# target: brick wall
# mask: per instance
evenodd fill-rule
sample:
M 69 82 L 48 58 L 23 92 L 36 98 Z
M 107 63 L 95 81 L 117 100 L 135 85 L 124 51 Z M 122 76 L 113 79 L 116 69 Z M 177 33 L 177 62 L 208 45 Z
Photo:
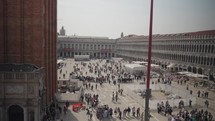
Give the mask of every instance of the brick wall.
M 57 5 L 56 0 L 1 0 L 0 3 L 0 63 L 29 63 L 34 64 L 39 67 L 45 67 L 46 73 L 45 78 L 46 76 L 46 84 L 47 90 L 46 101 L 47 103 L 51 101 L 56 91 L 56 80 L 57 76 L 56 69 L 56 37 L 57 33 L 56 26 L 57 25 L 56 21 L 57 15 L 56 17 L 57 12 L 56 7 Z

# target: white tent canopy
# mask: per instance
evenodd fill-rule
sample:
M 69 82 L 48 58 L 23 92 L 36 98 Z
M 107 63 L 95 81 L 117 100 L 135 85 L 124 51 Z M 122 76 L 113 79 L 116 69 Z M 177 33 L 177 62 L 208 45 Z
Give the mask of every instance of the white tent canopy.
M 191 73 L 187 71 L 183 71 L 181 72 L 177 72 L 180 74 L 185 75 Z
M 207 76 L 199 74 L 192 74 L 194 73 L 190 74 L 191 73 L 185 75 L 192 77 L 201 78 L 207 77 Z
M 171 64 L 166 67 L 168 68 L 174 68 L 176 64 L 172 63 Z
M 191 72 L 185 71 L 181 71 L 183 72 L 177 72 L 180 74 L 185 75 L 191 77 L 202 78 L 207 77 L 207 76 L 199 74 L 196 74 Z
M 140 72 L 142 72 L 146 71 L 146 67 L 142 65 L 136 64 L 125 64 L 124 67 L 125 65 L 125 70 L 130 73 L 132 74 Z
M 90 59 L 90 55 L 74 55 L 74 59 L 77 60 L 89 60 Z
M 151 64 L 151 67 L 154 68 L 159 68 L 160 66 L 155 64 Z M 144 64 L 147 66 L 149 64 Z
M 148 63 L 149 62 L 141 61 L 132 61 L 133 64 L 137 64 L 144 65 Z
M 57 64 L 64 62 L 62 61 L 64 60 L 61 59 L 57 60 Z

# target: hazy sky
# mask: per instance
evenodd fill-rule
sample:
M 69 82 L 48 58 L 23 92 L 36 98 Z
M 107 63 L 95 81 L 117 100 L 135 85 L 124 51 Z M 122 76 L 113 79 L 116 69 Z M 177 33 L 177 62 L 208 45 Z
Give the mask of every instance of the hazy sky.
M 149 27 L 149 18 L 150 0 L 58 0 L 58 32 L 62 25 L 66 30 L 66 35 L 71 35 L 75 34 L 81 36 L 103 36 L 111 38 L 119 38 L 122 31 L 126 35 L 132 34 L 143 35 L 148 35 Z M 198 31 L 205 30 L 210 30 L 215 29 L 215 0 L 154 0 L 154 7 L 153 34 L 164 34 L 186 32 Z

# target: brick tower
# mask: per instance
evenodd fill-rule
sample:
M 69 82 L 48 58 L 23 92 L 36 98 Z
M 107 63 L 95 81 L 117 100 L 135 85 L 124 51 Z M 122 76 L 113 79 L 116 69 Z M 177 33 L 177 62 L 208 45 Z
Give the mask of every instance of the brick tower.
M 57 22 L 57 0 L 0 0 L 0 63 L 15 63 L 22 64 L 26 63 L 33 64 L 39 67 L 45 67 L 45 76 L 46 94 L 45 104 L 49 104 L 53 98 L 56 91 L 56 80 L 57 76 L 56 63 L 56 42 L 57 32 L 56 28 Z

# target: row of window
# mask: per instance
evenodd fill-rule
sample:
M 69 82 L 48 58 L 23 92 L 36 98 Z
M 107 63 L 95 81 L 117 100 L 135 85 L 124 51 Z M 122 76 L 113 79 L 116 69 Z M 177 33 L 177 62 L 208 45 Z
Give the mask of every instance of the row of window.
M 179 51 L 192 52 L 207 53 L 214 53 L 215 49 L 215 45 L 153 45 L 152 49 L 153 48 L 155 50 L 164 50 Z
M 115 47 L 115 45 L 105 45 L 101 44 L 103 45 L 93 44 L 60 44 L 60 48 L 68 48 L 83 49 L 90 49 L 92 50 L 95 49 L 93 50 L 102 49 L 100 48 L 105 49 L 114 49 Z
M 155 50 L 163 50 L 178 51 L 192 52 L 205 53 L 215 53 L 215 45 L 152 45 L 152 49 Z M 126 49 L 127 50 L 132 49 L 130 50 L 134 49 L 138 51 L 139 50 L 141 50 L 145 48 L 146 50 L 148 47 L 148 45 L 129 45 L 125 44 L 127 45 L 120 45 L 118 46 L 118 50 L 122 49 Z
M 205 57 L 201 56 L 185 55 L 172 54 L 156 53 L 152 53 L 152 57 L 158 58 L 171 60 L 180 61 L 191 63 L 205 65 L 210 65 L 215 66 L 215 58 L 213 57 Z M 133 51 L 129 51 L 123 50 L 125 51 L 120 51 L 116 53 L 119 55 L 124 55 L 124 56 L 126 55 L 131 57 L 135 57 L 137 58 L 147 56 L 147 52 L 142 52 L 138 51 L 134 52 Z
M 153 57 L 161 58 L 162 59 L 166 59 L 180 61 L 191 63 L 205 65 L 211 65 L 215 66 L 215 58 L 209 57 L 198 56 L 186 55 L 169 54 L 163 54 L 157 53 L 153 53 Z
M 74 55 L 90 55 L 92 57 L 113 57 L 116 55 L 113 53 L 96 53 L 82 52 L 61 52 L 60 55 L 62 57 L 74 57 Z
M 201 44 L 208 43 L 214 43 L 214 40 L 215 38 L 206 38 L 204 39 L 199 39 L 185 40 L 187 39 L 183 40 L 163 40 L 165 39 L 159 40 L 153 39 L 152 42 L 152 44 L 165 44 L 163 43 L 170 44 L 177 44 L 175 45 L 184 44 L 193 44 L 191 43 L 195 44 L 199 44 L 203 43 Z M 138 43 L 142 44 L 146 44 L 148 43 L 148 39 L 142 39 L 138 40 L 131 40 L 127 41 L 123 40 L 117 42 L 120 44 L 127 44 L 125 43 L 130 44 Z

